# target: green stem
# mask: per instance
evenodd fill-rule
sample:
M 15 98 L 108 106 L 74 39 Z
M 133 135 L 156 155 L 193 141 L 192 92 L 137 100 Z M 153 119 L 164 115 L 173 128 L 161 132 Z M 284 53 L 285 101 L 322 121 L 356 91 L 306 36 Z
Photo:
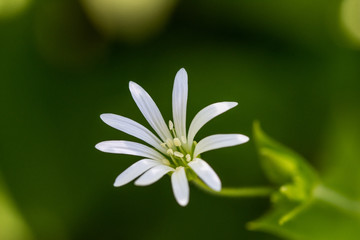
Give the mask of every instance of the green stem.
M 222 188 L 222 190 L 218 192 L 213 190 L 210 188 L 199 179 L 194 179 L 192 182 L 198 187 L 202 190 L 213 195 L 221 196 L 226 197 L 269 197 L 271 194 L 275 189 L 268 187 L 256 187 L 236 188 Z
M 327 203 L 344 211 L 348 213 L 353 214 L 360 215 L 360 202 L 350 199 L 340 193 L 337 192 L 325 186 L 320 184 L 314 190 L 314 195 L 315 199 L 317 199 Z

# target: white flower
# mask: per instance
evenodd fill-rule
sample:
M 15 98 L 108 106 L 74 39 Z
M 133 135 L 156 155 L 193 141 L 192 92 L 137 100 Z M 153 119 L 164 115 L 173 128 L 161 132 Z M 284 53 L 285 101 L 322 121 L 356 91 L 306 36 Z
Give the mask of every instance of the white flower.
M 190 125 L 188 132 L 186 132 L 186 112 L 188 92 L 188 78 L 185 69 L 180 69 L 177 73 L 175 79 L 172 96 L 173 120 L 166 124 L 157 106 L 150 96 L 144 89 L 134 82 L 129 83 L 130 92 L 134 100 L 142 113 L 157 135 L 157 136 L 140 124 L 132 120 L 125 117 L 113 114 L 102 114 L 101 119 L 107 124 L 117 129 L 142 140 L 151 146 L 151 147 L 138 143 L 129 141 L 107 141 L 101 142 L 96 145 L 97 149 L 104 152 L 140 156 L 145 158 L 136 162 L 119 175 L 115 181 L 114 186 L 118 187 L 124 185 L 137 178 L 134 185 L 145 186 L 154 183 L 166 174 L 171 175 L 172 186 L 174 195 L 178 203 L 182 206 L 187 206 L 189 199 L 189 189 L 187 173 L 190 176 L 195 174 L 206 184 L 215 191 L 221 191 L 221 181 L 215 172 L 205 161 L 200 158 L 200 154 L 215 149 L 232 146 L 244 143 L 248 141 L 249 137 L 239 134 L 224 134 L 212 135 L 203 139 L 196 143 L 193 139 L 202 126 L 215 117 L 236 106 L 237 102 L 221 102 L 209 105 L 203 109 L 195 116 Z

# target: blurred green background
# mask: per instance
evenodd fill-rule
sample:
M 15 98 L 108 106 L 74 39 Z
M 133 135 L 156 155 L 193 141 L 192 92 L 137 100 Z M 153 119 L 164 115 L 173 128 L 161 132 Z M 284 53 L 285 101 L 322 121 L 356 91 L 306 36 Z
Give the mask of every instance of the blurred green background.
M 0 180 L 0 240 L 38 239 L 42 240 L 113 239 L 279 239 L 271 234 L 247 231 L 246 222 L 257 218 L 270 208 L 269 199 L 229 199 L 210 196 L 191 186 L 190 203 L 186 208 L 179 207 L 173 196 L 168 176 L 146 188 L 136 187 L 131 184 L 116 189 L 112 185 L 117 175 L 139 158 L 125 155 L 106 154 L 95 150 L 94 145 L 102 140 L 118 139 L 135 140 L 101 122 L 99 114 L 109 112 L 126 116 L 148 126 L 132 99 L 128 89 L 128 81 L 135 81 L 145 88 L 157 103 L 166 119 L 171 119 L 171 91 L 175 74 L 182 66 L 188 71 L 189 80 L 188 123 L 201 108 L 218 101 L 236 101 L 240 104 L 234 109 L 213 120 L 200 131 L 197 139 L 216 133 L 242 133 L 251 137 L 252 120 L 258 119 L 269 134 L 294 149 L 308 159 L 326 181 L 339 191 L 359 199 L 360 178 L 356 175 L 359 171 L 360 73 L 360 0 L 294 0 L 253 1 L 249 0 L 200 1 L 154 0 L 79 0 L 0 0 L 0 105 L 1 109 Z M 257 158 L 254 143 L 251 141 L 245 145 L 213 151 L 203 156 L 222 178 L 223 186 L 253 186 L 268 185 Z

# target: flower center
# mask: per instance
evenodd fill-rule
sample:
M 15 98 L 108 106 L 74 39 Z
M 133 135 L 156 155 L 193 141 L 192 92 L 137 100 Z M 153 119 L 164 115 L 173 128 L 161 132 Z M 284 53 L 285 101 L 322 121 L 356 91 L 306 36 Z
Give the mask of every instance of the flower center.
M 161 144 L 162 147 L 166 149 L 168 159 L 164 159 L 163 163 L 164 162 L 169 163 L 166 165 L 172 165 L 176 167 L 182 166 L 187 167 L 187 163 L 191 161 L 192 159 L 192 152 L 187 150 L 187 146 L 185 144 L 187 143 L 186 138 L 186 136 L 177 136 L 173 123 L 170 119 L 169 124 L 169 129 L 171 133 L 172 136 L 171 140 L 170 138 L 165 140 L 165 142 Z

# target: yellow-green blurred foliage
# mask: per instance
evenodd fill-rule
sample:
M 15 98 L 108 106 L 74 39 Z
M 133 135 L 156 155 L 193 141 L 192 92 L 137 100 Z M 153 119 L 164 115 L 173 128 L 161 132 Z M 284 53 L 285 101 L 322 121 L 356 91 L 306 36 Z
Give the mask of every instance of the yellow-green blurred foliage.
M 24 11 L 31 1 L 32 0 L 0 0 L 0 19 L 10 18 L 19 14 L 23 11 Z

